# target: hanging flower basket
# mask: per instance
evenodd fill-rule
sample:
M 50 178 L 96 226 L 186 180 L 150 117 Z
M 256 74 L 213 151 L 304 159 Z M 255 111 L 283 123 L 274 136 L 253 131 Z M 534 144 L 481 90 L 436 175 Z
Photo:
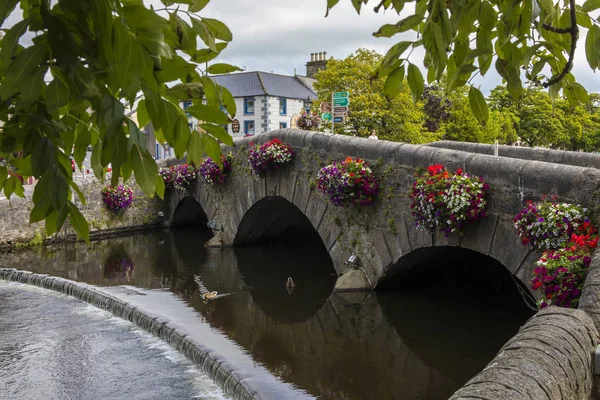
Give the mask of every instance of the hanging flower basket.
M 597 246 L 598 242 L 598 237 L 594 228 L 588 221 L 577 227 L 577 233 L 573 233 L 562 249 L 553 249 L 545 251 L 536 263 L 532 285 L 532 289 L 536 290 L 541 289 L 541 299 L 538 303 L 539 308 L 544 308 L 551 305 L 574 308 L 578 306 L 584 283 L 588 272 L 592 254 Z
M 308 130 L 317 130 L 321 123 L 321 116 L 316 112 L 308 112 L 303 109 L 300 113 L 297 123 L 298 128 Z
M 513 218 L 514 226 L 524 245 L 530 245 L 535 248 L 542 249 L 558 249 L 566 243 L 577 229 L 589 220 L 586 214 L 587 210 L 581 206 L 565 203 L 552 203 L 543 201 L 538 203 L 528 200 L 526 206 Z
M 205 159 L 198 171 L 198 173 L 202 182 L 213 185 L 216 184 L 224 184 L 226 177 L 230 174 L 232 169 L 230 160 L 232 156 L 228 155 L 228 156 L 221 156 L 222 168 L 210 158 Z
M 462 229 L 465 224 L 480 220 L 488 215 L 486 196 L 490 186 L 485 183 L 481 177 L 471 176 L 465 173 L 459 168 L 455 174 L 451 174 L 443 165 L 437 164 L 428 167 L 427 172 L 420 174 L 416 174 L 416 180 L 408 193 L 412 201 L 410 207 L 417 228 L 433 233 L 438 228 L 447 234 L 454 232 L 462 233 Z
M 197 174 L 195 167 L 190 164 L 182 164 L 159 169 L 159 174 L 163 179 L 166 188 L 169 189 L 173 188 L 179 192 L 184 192 L 196 182 Z
M 283 143 L 280 140 L 276 138 L 261 145 L 252 145 L 252 142 L 248 154 L 248 160 L 254 174 L 257 176 L 267 171 L 276 169 L 283 165 L 291 162 L 295 154 L 293 149 L 289 144 Z
M 347 206 L 351 204 L 368 205 L 373 202 L 379 191 L 379 185 L 369 164 L 361 159 L 348 157 L 346 160 L 328 165 L 321 168 L 317 177 L 318 183 L 317 187 L 320 192 L 329 197 L 330 201 L 337 206 Z
M 114 213 L 121 213 L 128 209 L 131 205 L 134 197 L 132 189 L 126 185 L 120 184 L 115 187 L 109 186 L 111 185 L 106 186 L 101 190 L 102 198 L 105 207 L 110 211 Z

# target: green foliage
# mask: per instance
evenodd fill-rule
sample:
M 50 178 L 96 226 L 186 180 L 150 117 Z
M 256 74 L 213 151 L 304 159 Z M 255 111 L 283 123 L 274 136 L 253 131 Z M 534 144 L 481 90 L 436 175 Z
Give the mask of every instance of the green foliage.
M 229 115 L 235 115 L 235 104 L 230 93 L 207 78 L 206 73 L 228 73 L 239 69 L 223 63 L 210 64 L 204 72 L 200 66 L 216 57 L 232 39 L 231 31 L 220 21 L 195 14 L 206 6 L 210 0 L 164 0 L 165 8 L 158 10 L 146 8 L 141 0 L 63 0 L 51 2 L 47 0 L 11 0 L 0 2 L 0 25 L 4 28 L 0 44 L 0 157 L 8 163 L 0 169 L 0 188 L 8 198 L 13 194 L 23 195 L 22 184 L 13 176 L 7 178 L 8 168 L 26 178 L 32 176 L 39 179 L 33 198 L 32 222 L 45 219 L 48 233 L 59 231 L 67 216 L 78 235 L 89 240 L 89 226 L 73 202 L 73 193 L 81 193 L 73 180 L 69 154 L 81 167 L 87 146 L 92 146 L 92 167 L 97 177 L 103 181 L 106 167 L 112 166 L 112 185 L 134 173 L 138 183 L 147 196 L 164 193 L 154 160 L 145 148 L 145 138 L 139 129 L 152 121 L 157 138 L 168 143 L 179 158 L 187 151 L 194 160 L 206 155 L 214 159 L 220 158 L 219 140 L 228 143 L 230 139 L 219 126 L 230 121 L 220 108 L 224 105 Z M 199 131 L 189 131 L 186 115 L 177 104 L 183 98 L 192 98 L 194 105 L 188 110 L 204 122 Z M 139 127 L 126 113 L 126 108 L 136 108 L 136 99 L 142 92 L 145 99 L 138 105 Z M 24 18 L 12 27 L 6 26 L 5 19 L 13 12 L 23 14 Z
M 411 56 L 414 49 L 424 47 L 423 63 L 427 71 L 427 83 L 439 81 L 445 73 L 447 77 L 446 94 L 469 85 L 472 78 L 478 74 L 485 76 L 493 65 L 506 84 L 508 92 L 518 102 L 524 94 L 521 70 L 525 70 L 525 78 L 534 85 L 549 88 L 552 98 L 556 97 L 561 90 L 571 108 L 588 101 L 587 92 L 575 79 L 571 72 L 573 65 L 575 49 L 579 43 L 580 28 L 588 29 L 585 39 L 585 52 L 587 61 L 592 70 L 600 69 L 600 19 L 598 15 L 600 4 L 599 0 L 586 0 L 582 5 L 573 0 L 529 0 L 521 1 L 497 0 L 456 0 L 452 1 L 432 0 L 415 0 L 412 13 L 395 24 L 386 24 L 373 34 L 377 37 L 392 37 L 400 33 L 403 40 L 391 48 L 372 75 L 377 78 L 388 78 L 395 82 L 407 67 L 408 84 L 415 102 L 420 99 L 423 89 L 423 78 Z M 487 121 L 493 115 L 485 111 L 483 96 L 470 91 L 470 107 L 478 120 Z M 380 0 L 374 12 L 391 9 L 401 14 L 409 0 Z M 350 0 L 358 13 L 367 4 L 368 0 Z M 340 0 L 327 0 L 327 12 L 337 4 Z M 398 95 L 397 90 L 389 89 L 385 94 Z M 407 41 L 410 37 L 408 31 L 413 31 L 413 41 Z
M 318 72 L 315 76 L 317 80 L 315 87 L 320 101 L 331 101 L 331 92 L 346 91 L 350 92 L 351 101 L 346 122 L 335 132 L 367 137 L 374 129 L 380 139 L 417 143 L 429 142 L 438 139 L 437 135 L 427 132 L 423 127 L 424 117 L 419 104 L 414 104 L 402 73 L 391 77 L 394 82 L 371 79 L 372 74 L 377 70 L 377 66 L 382 60 L 382 56 L 372 50 L 360 49 L 343 60 L 330 60 L 327 65 L 327 69 Z M 397 94 L 389 101 L 390 90 Z

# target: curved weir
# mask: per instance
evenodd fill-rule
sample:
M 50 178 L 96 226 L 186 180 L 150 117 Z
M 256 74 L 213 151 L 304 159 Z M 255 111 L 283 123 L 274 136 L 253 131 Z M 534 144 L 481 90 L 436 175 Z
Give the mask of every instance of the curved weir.
M 254 368 L 253 374 L 248 372 L 248 368 L 243 368 L 244 372 L 236 371 L 226 358 L 221 358 L 217 352 L 204 346 L 181 329 L 181 323 L 168 321 L 143 310 L 139 305 L 129 303 L 111 294 L 100 290 L 92 286 L 56 277 L 8 268 L 0 268 L 0 280 L 12 281 L 44 288 L 68 295 L 110 312 L 135 324 L 163 340 L 179 351 L 212 378 L 221 389 L 228 395 L 236 399 L 257 399 L 276 398 L 282 395 L 286 398 L 306 398 L 303 394 L 298 392 L 288 393 L 285 384 L 281 383 L 260 368 Z M 133 292 L 138 295 L 144 295 L 145 293 L 122 287 L 116 289 Z M 163 303 L 169 303 L 164 299 L 158 300 Z M 244 358 L 242 354 L 237 361 Z

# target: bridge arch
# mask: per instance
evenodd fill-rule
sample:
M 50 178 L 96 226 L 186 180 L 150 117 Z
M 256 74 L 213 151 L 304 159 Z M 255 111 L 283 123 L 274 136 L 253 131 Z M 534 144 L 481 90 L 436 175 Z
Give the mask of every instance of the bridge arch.
M 187 195 L 177 201 L 171 218 L 170 225 L 172 227 L 198 228 L 205 229 L 208 222 L 208 217 L 201 204 L 197 201 L 195 197 L 190 195 Z

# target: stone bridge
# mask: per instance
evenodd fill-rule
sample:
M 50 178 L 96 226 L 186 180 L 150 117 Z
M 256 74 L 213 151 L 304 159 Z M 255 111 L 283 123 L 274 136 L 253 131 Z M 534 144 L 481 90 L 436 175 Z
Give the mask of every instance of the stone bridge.
M 500 156 L 489 155 L 491 148 L 445 142 L 429 145 L 414 145 L 298 130 L 283 129 L 249 138 L 237 139 L 233 147 L 222 146 L 223 154 L 231 152 L 234 157 L 232 174 L 224 185 L 212 186 L 198 183 L 185 194 L 169 191 L 165 198 L 167 211 L 164 220 L 165 226 L 177 226 L 195 221 L 204 224 L 209 220 L 222 226 L 208 245 L 240 245 L 308 230 L 317 233 L 330 256 L 338 276 L 336 291 L 373 289 L 416 269 L 411 267 L 435 264 L 436 258 L 467 257 L 480 253 L 501 264 L 511 273 L 520 289 L 531 299 L 530 283 L 534 263 L 540 253 L 522 245 L 511 221 L 527 199 L 538 200 L 544 195 L 555 195 L 562 201 L 581 204 L 596 212 L 600 185 L 600 156 L 571 152 L 520 150 L 510 153 L 510 148 L 503 147 Z M 410 213 L 408 191 L 418 169 L 437 162 L 453 171 L 460 167 L 469 174 L 481 176 L 491 187 L 489 199 L 489 217 L 466 228 L 463 237 L 453 233 L 447 237 L 441 232 L 430 234 L 416 229 Z M 320 166 L 349 156 L 363 158 L 372 164 L 379 179 L 381 190 L 378 199 L 370 206 L 335 207 L 316 188 L 316 177 Z M 276 137 L 292 145 L 297 153 L 293 163 L 258 179 L 252 176 L 246 157 L 251 142 L 262 143 Z M 358 268 L 345 263 L 353 253 L 359 258 Z

